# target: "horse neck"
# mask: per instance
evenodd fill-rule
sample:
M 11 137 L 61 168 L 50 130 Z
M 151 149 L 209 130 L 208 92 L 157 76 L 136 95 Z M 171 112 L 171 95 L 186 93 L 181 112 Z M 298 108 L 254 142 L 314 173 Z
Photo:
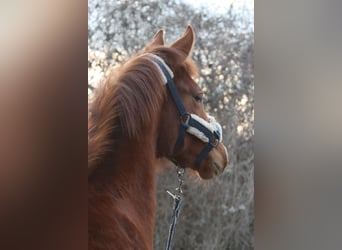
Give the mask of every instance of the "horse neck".
M 156 128 L 151 127 L 151 131 L 145 133 L 145 137 L 138 140 L 129 140 L 125 138 L 120 138 L 120 143 L 116 143 L 113 150 L 106 158 L 102 165 L 97 167 L 97 169 L 89 180 L 89 218 L 90 228 L 89 234 L 103 234 L 97 237 L 109 245 L 118 245 L 118 238 L 126 249 L 131 242 L 133 248 L 138 245 L 143 246 L 142 249 L 150 249 L 153 244 L 154 220 L 156 197 L 155 170 L 156 152 L 156 135 L 154 135 Z
M 88 207 L 89 216 L 88 221 L 89 249 L 110 249 L 114 246 L 118 249 L 136 249 L 137 245 L 142 249 L 152 249 L 153 243 L 154 219 L 156 198 L 155 169 L 158 127 L 161 119 L 161 112 L 165 99 L 166 93 L 161 77 L 153 77 L 159 75 L 159 71 L 151 65 L 150 59 L 138 57 L 122 71 L 121 75 L 105 88 L 100 90 L 95 100 L 90 118 L 90 142 L 88 146 L 88 162 L 92 171 L 88 181 L 89 192 Z
M 139 139 L 140 140 L 120 140 L 123 141 L 114 146 L 114 151 L 109 156 L 108 163 L 112 171 L 111 177 L 113 181 L 112 185 L 115 186 L 127 187 L 127 192 L 133 191 L 142 193 L 142 192 L 146 193 L 150 191 L 150 184 L 153 182 L 155 175 L 156 147 L 156 136 L 150 135 Z

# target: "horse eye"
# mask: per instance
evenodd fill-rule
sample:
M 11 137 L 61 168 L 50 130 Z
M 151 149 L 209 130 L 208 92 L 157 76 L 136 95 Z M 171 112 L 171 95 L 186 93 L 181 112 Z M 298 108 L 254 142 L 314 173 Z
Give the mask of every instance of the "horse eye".
M 201 103 L 203 99 L 202 100 L 202 96 L 196 95 L 198 96 L 194 96 L 195 101 L 199 103 Z

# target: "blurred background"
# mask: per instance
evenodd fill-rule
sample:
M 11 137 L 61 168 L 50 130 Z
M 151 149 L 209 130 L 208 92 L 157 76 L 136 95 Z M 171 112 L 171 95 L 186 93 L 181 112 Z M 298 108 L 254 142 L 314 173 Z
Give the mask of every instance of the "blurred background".
M 87 127 L 87 112 L 86 105 L 91 89 L 85 87 L 86 81 L 94 87 L 108 69 L 143 47 L 159 28 L 165 28 L 167 41 L 171 42 L 183 32 L 189 22 L 195 27 L 197 38 L 193 59 L 202 67 L 201 84 L 208 88 L 206 104 L 223 121 L 231 117 L 225 128 L 225 143 L 230 146 L 231 169 L 215 180 L 203 183 L 191 178 L 186 182 L 186 195 L 176 232 L 175 249 L 251 249 L 253 240 L 252 233 L 254 227 L 255 249 L 268 250 L 307 250 L 341 250 L 342 202 L 341 132 L 342 122 L 341 108 L 342 78 L 341 61 L 342 55 L 341 10 L 342 1 L 330 0 L 321 1 L 295 0 L 284 1 L 262 0 L 256 3 L 254 63 L 245 59 L 253 53 L 253 2 L 234 1 L 231 12 L 229 0 L 222 4 L 218 1 L 168 2 L 103 2 L 89 1 L 88 8 L 84 1 L 67 1 L 20 0 L 1 2 L 0 15 L 0 118 L 0 249 L 87 249 L 87 244 Z M 176 187 L 177 182 L 174 169 L 167 165 L 165 171 L 158 176 L 159 189 L 156 234 L 156 249 L 164 249 L 171 213 L 172 202 L 163 189 Z M 252 119 L 248 114 L 253 97 L 247 90 L 253 90 L 253 77 L 245 70 L 254 65 L 258 120 L 254 127 L 256 131 L 253 141 L 244 134 L 252 130 L 251 121 L 244 121 L 243 114 Z M 252 142 L 255 150 L 255 224 L 252 212 Z M 210 70 L 222 70 L 220 74 L 206 73 L 207 58 L 214 62 L 222 60 L 221 68 L 214 66 Z M 215 83 L 223 88 L 214 101 L 209 88 Z M 139 30 L 144 30 L 136 40 L 131 34 Z M 221 102 L 223 107 L 209 106 L 216 101 Z M 116 49 L 124 54 L 116 58 Z M 134 22 L 141 26 L 134 29 Z
M 254 4 L 252 0 L 240 1 L 223 1 L 164 0 L 158 1 L 152 0 L 132 1 L 134 0 L 108 1 L 88 0 L 88 96 L 91 100 L 92 92 L 100 81 L 106 76 L 108 70 L 118 66 L 136 52 L 143 49 L 157 31 L 161 28 L 165 30 L 166 43 L 170 44 L 184 32 L 187 25 L 191 24 L 195 30 L 196 38 L 192 58 L 198 65 L 200 69 L 199 83 L 205 93 L 205 106 L 210 113 L 214 114 L 223 126 L 223 139 L 229 154 L 229 168 L 218 178 L 208 181 L 200 181 L 194 173 L 187 172 L 184 188 L 185 196 L 174 239 L 174 249 L 193 249 L 204 250 L 215 249 L 236 250 L 253 249 L 254 201 L 254 187 L 253 183 L 254 169 L 253 134 L 254 114 Z M 163 170 L 157 174 L 157 208 L 155 232 L 155 249 L 164 249 L 166 244 L 173 203 L 173 201 L 164 189 L 173 189 L 177 184 L 176 171 L 171 162 L 163 162 Z

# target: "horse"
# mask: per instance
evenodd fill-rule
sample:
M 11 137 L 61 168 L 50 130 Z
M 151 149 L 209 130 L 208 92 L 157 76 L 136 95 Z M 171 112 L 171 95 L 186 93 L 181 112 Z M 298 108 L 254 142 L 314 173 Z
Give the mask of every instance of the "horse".
M 195 81 L 198 71 L 196 64 L 189 58 L 195 41 L 193 28 L 189 25 L 183 35 L 169 46 L 164 44 L 164 31 L 160 29 L 142 51 L 134 55 L 117 70 L 109 75 L 101 86 L 97 88 L 92 101 L 89 105 L 88 128 L 88 249 L 134 249 L 149 250 L 153 249 L 153 241 L 156 201 L 156 167 L 158 159 L 165 158 L 170 159 L 182 168 L 191 168 L 203 179 L 209 179 L 223 172 L 228 162 L 227 150 L 222 142 L 222 130 L 218 122 L 204 110 L 203 93 Z

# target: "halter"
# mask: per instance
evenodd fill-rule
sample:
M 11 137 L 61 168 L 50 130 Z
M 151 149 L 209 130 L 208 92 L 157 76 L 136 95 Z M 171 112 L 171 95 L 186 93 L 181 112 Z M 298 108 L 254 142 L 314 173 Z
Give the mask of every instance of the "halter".
M 216 122 L 215 117 L 209 116 L 209 122 L 194 114 L 187 112 L 182 102 L 175 85 L 173 79 L 174 75 L 170 67 L 166 64 L 164 60 L 158 56 L 153 54 L 148 54 L 157 67 L 160 72 L 164 82 L 168 88 L 170 92 L 174 102 L 178 110 L 180 117 L 180 125 L 178 137 L 173 150 L 174 153 L 182 147 L 184 143 L 186 132 L 196 137 L 205 143 L 207 143 L 206 147 L 202 150 L 192 165 L 196 166 L 208 155 L 210 151 L 218 145 L 218 143 L 222 141 L 222 129 L 220 124 Z

